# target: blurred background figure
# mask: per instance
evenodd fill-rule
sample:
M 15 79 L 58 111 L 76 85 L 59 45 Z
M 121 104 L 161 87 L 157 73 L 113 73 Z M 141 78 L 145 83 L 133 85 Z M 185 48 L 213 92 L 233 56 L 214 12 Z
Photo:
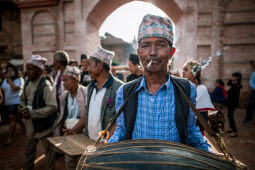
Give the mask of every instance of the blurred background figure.
M 211 110 L 215 111 L 215 109 L 211 101 L 210 96 L 208 92 L 207 87 L 201 83 L 201 70 L 202 72 L 201 65 L 196 61 L 189 61 L 184 64 L 183 71 L 183 78 L 187 78 L 190 81 L 195 85 L 197 91 L 196 104 L 196 108 L 207 122 L 208 120 L 208 112 Z M 204 129 L 198 121 L 197 120 L 197 125 L 199 126 L 202 133 L 204 136 Z
M 131 73 L 127 78 L 126 82 L 129 82 L 138 78 L 142 76 L 142 73 L 140 69 L 139 70 L 140 64 L 140 60 L 138 56 L 139 55 L 131 54 L 130 53 L 130 57 L 128 63 L 130 73 Z
M 63 83 L 65 88 L 65 92 L 60 96 L 60 117 L 64 118 L 63 119 L 62 122 L 63 131 L 64 135 L 71 135 L 79 133 L 81 133 L 85 125 L 86 115 L 86 103 L 87 93 L 86 95 L 87 88 L 79 84 L 80 78 L 80 70 L 78 67 L 74 66 L 68 66 L 64 73 L 63 74 Z M 76 158 L 69 157 L 68 155 L 65 155 L 65 165 L 67 170 L 71 170 L 75 169 L 78 161 L 78 157 Z
M 255 63 L 252 61 L 250 61 L 250 63 L 252 67 L 253 71 L 250 78 L 249 83 L 251 87 L 251 91 L 250 95 L 249 100 L 246 111 L 246 116 L 244 120 L 243 119 L 243 124 L 246 124 L 252 120 L 253 116 L 253 110 L 255 106 Z
M 69 66 L 73 66 L 78 67 L 79 66 L 77 61 L 72 59 L 69 61 Z
M 212 101 L 214 106 L 215 106 L 216 110 L 221 111 L 224 113 L 226 113 L 226 104 L 227 98 L 228 96 L 226 91 L 224 87 L 225 84 L 224 83 L 221 79 L 217 79 L 215 83 L 215 89 L 210 93 L 211 101 Z
M 22 77 L 18 77 L 18 71 L 16 67 L 14 65 L 8 64 L 6 68 L 6 71 L 5 78 L 1 86 L 2 91 L 3 89 L 4 96 L 4 100 L 5 110 L 7 113 L 9 117 L 9 134 L 8 139 L 4 145 L 5 146 L 9 146 L 12 142 L 14 139 L 14 137 L 16 129 L 16 122 L 18 122 L 21 126 L 24 132 L 25 130 L 25 126 L 23 121 L 19 115 L 18 114 L 18 107 L 20 103 L 20 98 L 24 84 L 24 81 Z
M 54 55 L 54 66 L 57 71 L 58 69 L 58 72 L 55 78 L 54 83 L 54 87 L 56 91 L 56 96 L 58 107 L 58 113 L 59 111 L 59 97 L 64 91 L 65 90 L 62 82 L 62 76 L 66 68 L 69 63 L 69 56 L 67 52 L 63 51 L 56 51 L 56 53 Z
M 179 71 L 177 70 L 173 70 L 175 71 L 171 71 L 170 74 L 171 75 L 175 76 L 176 77 L 181 77 Z
M 114 62 L 112 62 L 111 65 L 111 71 L 112 75 L 122 81 L 124 81 L 124 78 L 123 74 L 116 71 L 115 66 L 119 66 Z
M 234 118 L 234 112 L 237 107 L 238 107 L 239 103 L 239 101 L 240 91 L 242 87 L 241 80 L 242 76 L 241 73 L 237 72 L 232 74 L 232 79 L 228 81 L 227 85 L 231 87 L 230 88 L 227 92 L 228 96 L 227 101 L 228 114 L 229 124 L 231 130 L 228 130 L 227 132 L 229 137 L 238 137 L 237 130 Z
M 1 108 L 0 117 L 0 121 L 1 125 L 3 121 L 2 119 L 3 113 L 2 115 L 3 111 L 2 109 L 4 108 L 2 108 L 4 101 L 3 94 L 2 96 L 2 92 L 0 89 L 0 110 Z
M 86 87 L 92 80 L 90 75 L 88 71 L 88 66 L 89 62 L 88 64 L 88 59 L 86 54 L 82 54 L 81 57 L 81 61 L 80 61 L 82 73 L 81 72 L 81 77 L 80 84 Z
M 52 76 L 51 75 L 51 67 L 49 65 L 45 65 L 43 72 L 43 76 L 53 85 L 54 81 Z

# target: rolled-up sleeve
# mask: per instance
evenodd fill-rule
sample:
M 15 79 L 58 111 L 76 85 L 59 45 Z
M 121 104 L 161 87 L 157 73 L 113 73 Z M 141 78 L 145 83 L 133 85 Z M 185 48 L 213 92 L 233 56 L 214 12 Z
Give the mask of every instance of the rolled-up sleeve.
M 116 122 L 117 126 L 115 131 L 113 135 L 111 137 L 108 142 L 111 143 L 117 142 L 123 140 L 124 140 L 126 130 L 125 125 L 125 121 L 124 114 L 123 111 L 117 119 Z M 115 102 L 116 113 L 117 113 L 119 109 L 122 105 L 124 103 L 123 90 L 123 84 L 118 90 L 116 93 L 116 97 Z
M 211 147 L 207 142 L 202 135 L 202 134 L 199 128 L 196 124 L 196 121 L 197 119 L 194 113 L 190 107 L 190 113 L 188 119 L 188 141 L 189 145 L 200 149 L 206 151 L 214 153 L 214 152 L 211 148 Z M 190 82 L 191 89 L 190 100 L 191 102 L 195 107 L 196 103 L 196 90 L 194 86 Z

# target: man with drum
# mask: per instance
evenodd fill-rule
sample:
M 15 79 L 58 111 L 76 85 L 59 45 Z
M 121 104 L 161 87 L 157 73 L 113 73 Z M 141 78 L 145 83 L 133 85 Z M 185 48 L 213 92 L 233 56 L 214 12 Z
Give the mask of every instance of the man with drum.
M 167 73 L 167 68 L 168 60 L 171 59 L 175 52 L 175 48 L 173 46 L 173 38 L 174 38 L 172 21 L 168 18 L 147 14 L 149 15 L 144 16 L 142 23 L 140 25 L 138 35 L 138 42 L 139 44 L 137 52 L 144 68 L 144 76 L 136 80 L 121 86 L 117 92 L 116 97 L 116 109 L 118 110 L 131 91 L 131 89 L 138 83 L 140 83 L 134 91 L 133 97 L 130 101 L 126 108 L 120 115 L 117 120 L 117 127 L 113 135 L 109 140 L 109 142 L 117 142 L 122 140 L 137 139 L 158 139 L 182 143 L 207 151 L 213 152 L 210 146 L 203 137 L 199 129 L 196 125 L 196 117 L 173 83 L 173 79 L 181 85 L 184 91 L 191 101 L 195 106 L 196 100 L 196 89 L 189 81 L 171 76 Z

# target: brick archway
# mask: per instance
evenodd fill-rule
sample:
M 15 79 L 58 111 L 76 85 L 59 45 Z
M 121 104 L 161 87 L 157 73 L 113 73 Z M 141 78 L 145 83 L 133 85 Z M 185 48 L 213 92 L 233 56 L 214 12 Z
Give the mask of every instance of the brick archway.
M 98 31 L 100 27 L 106 18 L 115 10 L 126 3 L 132 2 L 135 0 L 121 0 L 123 1 L 115 0 L 100 0 L 95 6 L 88 15 L 87 20 L 86 18 L 87 29 L 86 27 L 87 33 L 86 42 L 93 42 L 88 44 L 87 45 L 87 53 L 89 54 L 100 44 L 99 39 L 99 35 Z M 156 0 L 152 2 L 149 0 L 140 0 L 143 2 L 151 2 L 151 3 L 159 8 L 167 14 L 172 20 L 175 24 L 176 26 L 180 20 L 183 14 L 182 10 L 174 0 L 164 1 L 166 0 Z
M 99 29 L 104 20 L 115 10 L 126 3 L 132 2 L 135 0 L 121 0 L 123 1 L 115 0 L 102 0 L 97 3 L 97 4 L 89 14 L 87 18 L 87 22 L 97 29 Z M 166 13 L 173 21 L 175 23 L 177 23 L 179 20 L 182 14 L 182 11 L 178 5 L 174 0 L 167 0 L 169 1 L 161 0 L 157 0 L 152 3 L 152 4 L 156 6 Z M 150 0 L 142 0 L 142 2 L 150 2 Z
M 249 77 L 252 71 L 248 60 L 254 60 L 255 34 L 255 23 L 254 19 L 255 5 L 254 0 L 232 0 L 230 1 L 222 0 L 139 0 L 143 2 L 149 2 L 161 9 L 172 19 L 175 24 L 175 47 L 177 47 L 177 51 L 175 55 L 175 68 L 181 69 L 184 62 L 191 59 L 202 60 L 211 56 L 215 57 L 208 67 L 203 71 L 202 80 L 205 85 L 211 89 L 214 87 L 214 83 L 217 78 L 221 78 L 226 82 L 231 76 L 232 72 L 241 72 L 243 75 L 243 88 L 241 92 L 241 96 L 240 106 L 244 107 L 250 91 L 249 82 Z M 100 43 L 98 29 L 106 18 L 115 10 L 122 5 L 136 0 L 39 0 L 25 0 L 16 2 L 21 11 L 21 24 L 22 44 L 23 58 L 25 63 L 31 55 L 36 53 L 48 58 L 50 65 L 54 51 L 59 49 L 66 50 L 69 54 L 71 58 L 80 60 L 80 54 L 85 53 L 89 56 Z M 52 21 L 41 24 L 31 22 L 31 18 L 36 11 L 46 11 L 51 11 L 56 20 L 55 27 Z M 35 45 L 33 43 L 32 30 L 34 35 L 38 35 L 34 40 L 39 43 Z M 40 36 L 42 32 L 44 36 Z

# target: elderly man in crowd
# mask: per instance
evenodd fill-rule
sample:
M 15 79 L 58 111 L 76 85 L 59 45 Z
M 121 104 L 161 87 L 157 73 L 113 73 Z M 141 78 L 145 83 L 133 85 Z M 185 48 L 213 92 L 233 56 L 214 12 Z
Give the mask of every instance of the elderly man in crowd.
M 190 99 L 190 100 L 195 106 L 196 98 L 196 90 L 190 82 L 186 80 L 170 76 L 167 72 L 167 68 L 168 60 L 175 54 L 175 49 L 173 46 L 173 26 L 171 20 L 168 18 L 147 14 L 144 18 L 139 28 L 138 37 L 138 55 L 144 68 L 144 76 L 136 80 L 121 86 L 117 92 L 116 99 L 116 107 L 118 110 L 136 84 L 139 83 L 138 87 L 135 90 L 126 109 L 121 114 L 117 120 L 117 127 L 113 135 L 109 140 L 109 142 L 115 142 L 123 140 L 136 139 L 159 139 L 183 143 L 207 151 L 212 151 L 210 146 L 203 137 L 199 129 L 196 125 L 196 117 L 183 98 L 177 88 L 173 83 L 173 79 L 183 90 Z
M 80 71 L 77 67 L 73 66 L 68 66 L 70 67 L 67 67 L 63 74 L 63 84 L 66 90 L 60 97 L 60 118 L 58 119 L 62 120 L 62 124 L 64 135 L 71 135 L 79 133 L 81 133 L 83 129 L 85 124 L 86 114 L 86 87 L 79 85 L 80 77 Z M 77 162 L 77 160 L 65 155 L 65 159 L 66 169 L 75 169 Z
M 111 119 L 115 114 L 115 98 L 117 89 L 121 86 L 122 82 L 114 77 L 110 74 L 110 64 L 113 57 L 114 53 L 98 47 L 94 53 L 90 56 L 89 61 L 88 71 L 94 81 L 89 84 L 87 94 L 87 118 L 86 120 L 84 134 L 90 138 L 94 140 L 98 140 L 98 133 L 104 129 L 105 129 L 107 125 Z
M 19 110 L 19 112 L 26 121 L 26 136 L 25 157 L 25 161 L 23 167 L 24 170 L 29 170 L 34 169 L 34 162 L 36 155 L 36 148 L 39 140 L 40 140 L 45 150 L 46 158 L 48 161 L 48 169 L 55 169 L 55 164 L 54 160 L 55 154 L 54 150 L 46 139 L 47 137 L 51 137 L 53 134 L 53 130 L 57 122 L 56 120 L 57 114 L 57 104 L 54 91 L 52 86 L 50 82 L 43 77 L 43 71 L 46 59 L 38 55 L 33 55 L 31 59 L 26 63 L 26 69 L 28 80 L 24 86 L 24 90 L 21 96 L 21 107 Z
M 54 55 L 54 66 L 56 70 L 58 70 L 57 76 L 55 78 L 54 83 L 54 87 L 56 91 L 56 96 L 58 107 L 58 112 L 60 107 L 59 104 L 59 97 L 64 91 L 65 90 L 63 85 L 62 82 L 62 76 L 66 68 L 69 63 L 69 54 L 64 51 L 56 51 L 56 53 Z

